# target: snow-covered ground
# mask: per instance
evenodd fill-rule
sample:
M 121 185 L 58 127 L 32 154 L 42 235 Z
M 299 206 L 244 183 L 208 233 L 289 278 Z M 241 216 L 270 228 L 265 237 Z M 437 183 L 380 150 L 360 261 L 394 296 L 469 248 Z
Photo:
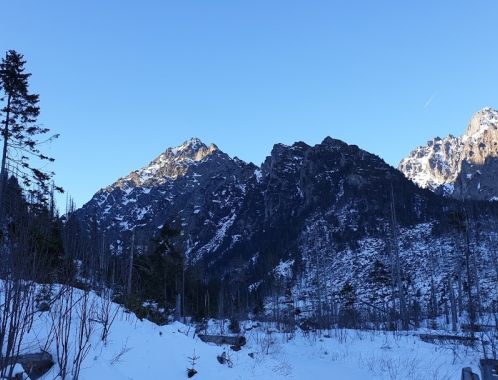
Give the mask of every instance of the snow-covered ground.
M 117 313 L 106 343 L 101 340 L 101 325 L 95 322 L 90 348 L 83 362 L 80 380 L 104 379 L 108 380 L 187 379 L 186 369 L 190 366 L 188 357 L 197 356 L 195 368 L 198 372 L 193 378 L 198 380 L 287 379 L 349 379 L 353 380 L 376 379 L 438 379 L 459 379 L 462 367 L 471 366 L 476 370 L 477 354 L 464 347 L 444 347 L 423 342 L 413 333 L 404 334 L 385 332 L 346 330 L 336 330 L 307 333 L 299 330 L 294 333 L 279 332 L 268 324 L 261 324 L 249 321 L 240 324 L 248 343 L 238 353 L 225 346 L 204 343 L 195 335 L 194 328 L 177 322 L 164 326 L 158 326 L 146 320 L 140 320 L 117 305 L 111 304 Z M 27 351 L 34 352 L 44 347 L 49 333 L 55 307 L 49 312 L 37 313 L 35 322 L 25 341 L 25 347 L 30 347 Z M 216 358 L 225 351 L 231 362 L 232 366 L 220 364 Z M 42 379 L 55 379 L 58 373 L 57 364 Z M 220 325 L 213 321 L 208 328 L 213 332 L 220 332 Z M 48 351 L 56 358 L 55 343 L 48 345 Z M 92 294 L 91 299 L 98 303 L 102 299 Z

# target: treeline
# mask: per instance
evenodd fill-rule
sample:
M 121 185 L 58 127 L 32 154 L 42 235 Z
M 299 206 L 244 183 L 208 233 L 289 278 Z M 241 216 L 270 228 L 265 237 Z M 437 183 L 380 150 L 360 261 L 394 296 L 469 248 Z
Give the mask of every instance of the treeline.
M 221 318 L 238 319 L 253 318 L 276 321 L 284 326 L 312 328 L 344 327 L 407 330 L 419 327 L 423 321 L 430 321 L 431 327 L 438 327 L 442 316 L 446 325 L 455 331 L 461 323 L 468 324 L 471 331 L 477 330 L 479 317 L 490 311 L 498 311 L 498 302 L 482 291 L 481 278 L 485 269 L 494 273 L 498 283 L 498 256 L 491 251 L 485 261 L 478 248 L 479 244 L 489 237 L 483 234 L 482 224 L 497 218 L 485 203 L 455 202 L 453 206 L 434 228 L 434 235 L 443 234 L 452 241 L 452 251 L 428 258 L 426 282 L 417 282 L 403 252 L 396 212 L 395 201 L 386 214 L 386 252 L 379 252 L 375 260 L 362 264 L 368 267 L 364 278 L 359 279 L 371 293 L 366 294 L 358 288 L 358 281 L 344 280 L 343 284 L 330 286 L 326 267 L 318 256 L 306 265 L 296 255 L 291 275 L 286 277 L 274 272 L 281 259 L 271 248 L 259 254 L 256 260 L 248 260 L 234 254 L 214 268 L 209 266 L 209 258 L 194 261 L 183 252 L 184 243 L 180 228 L 167 221 L 152 240 L 136 232 L 128 231 L 122 235 L 118 255 L 113 237 L 106 241 L 105 232 L 100 230 L 96 218 L 76 256 L 82 263 L 81 278 L 89 282 L 94 288 L 105 287 L 113 289 L 116 301 L 126 305 L 140 316 L 161 323 L 173 318 L 190 317 L 200 321 L 206 318 Z M 306 270 L 305 265 L 311 266 L 314 274 L 304 282 L 300 275 Z M 81 232 L 68 234 L 68 243 L 75 243 L 77 236 L 86 234 Z M 65 224 L 67 232 L 71 224 L 77 230 L 79 223 L 75 220 Z

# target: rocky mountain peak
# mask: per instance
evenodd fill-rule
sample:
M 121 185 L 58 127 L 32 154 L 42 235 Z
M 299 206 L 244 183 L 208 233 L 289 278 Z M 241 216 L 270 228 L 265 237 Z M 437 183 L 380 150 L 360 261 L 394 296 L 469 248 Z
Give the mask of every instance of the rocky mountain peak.
M 321 144 L 322 145 L 332 147 L 334 146 L 341 147 L 347 146 L 347 144 L 341 140 L 335 139 L 329 136 L 325 137 Z
M 134 171 L 127 176 L 119 180 L 110 187 L 121 187 L 152 186 L 161 184 L 168 180 L 173 180 L 184 175 L 192 164 L 202 161 L 208 157 L 218 153 L 222 153 L 215 144 L 206 145 L 199 138 L 192 138 L 187 140 L 177 147 L 169 148 L 143 168 Z
M 200 139 L 196 138 L 192 138 L 187 140 L 180 145 L 176 147 L 172 148 L 168 148 L 163 154 L 167 156 L 174 156 L 177 161 L 182 160 L 188 160 L 199 161 L 203 159 L 207 156 L 218 150 L 218 148 L 215 144 L 211 144 L 208 146 L 201 141 Z
M 498 129 L 498 111 L 493 109 L 489 107 L 487 107 L 475 113 L 472 117 L 470 121 L 467 129 L 464 135 L 463 134 L 463 139 L 469 139 L 473 138 L 476 139 L 480 138 L 484 134 L 488 132 L 496 132 Z
M 426 146 L 419 146 L 401 161 L 398 168 L 411 180 L 420 186 L 445 195 L 483 200 L 498 199 L 498 183 L 494 180 L 498 174 L 498 111 L 488 107 L 475 113 L 472 117 L 464 134 L 460 138 L 450 135 L 444 138 L 437 137 L 427 142 Z

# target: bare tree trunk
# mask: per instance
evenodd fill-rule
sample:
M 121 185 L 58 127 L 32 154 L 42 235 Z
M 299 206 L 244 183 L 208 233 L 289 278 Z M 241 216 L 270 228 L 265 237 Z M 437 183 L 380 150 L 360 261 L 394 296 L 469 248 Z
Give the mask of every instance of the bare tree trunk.
M 131 294 L 132 280 L 133 267 L 134 257 L 134 248 L 135 232 L 133 229 L 132 236 L 132 242 L 130 252 L 129 263 L 127 281 L 127 293 L 128 297 Z
M 493 248 L 492 253 L 493 251 L 493 261 L 495 272 L 495 285 L 496 297 L 498 297 L 498 259 L 496 249 Z M 498 301 L 498 299 L 495 300 Z M 494 311 L 496 311 L 495 309 Z
M 77 338 L 75 346 L 75 354 L 73 360 L 73 365 L 71 373 L 72 375 L 72 380 L 78 380 L 81 369 L 81 366 L 90 349 L 90 341 L 94 328 L 95 316 L 94 318 L 95 310 L 95 305 L 93 301 L 90 297 L 90 293 L 88 291 L 84 291 L 83 295 L 80 300 L 76 308 L 78 319 L 77 334 Z
M 180 321 L 181 320 L 182 312 L 182 306 L 181 308 L 182 302 L 182 298 L 180 293 L 177 293 L 176 297 L 175 312 L 175 319 L 176 321 Z
M 458 312 L 459 316 L 461 316 L 463 312 L 463 286 L 461 277 L 462 273 L 462 270 L 459 270 L 458 275 L 458 303 L 457 301 L 458 308 Z
M 185 314 L 185 256 L 182 261 L 182 285 L 181 304 L 181 316 L 182 318 Z
M 394 193 L 392 183 L 391 186 L 391 215 L 392 229 L 393 243 L 394 265 L 394 271 L 397 290 L 400 306 L 400 315 L 402 323 L 402 330 L 408 330 L 409 326 L 409 322 L 407 314 L 406 302 L 404 288 L 402 280 L 399 252 L 397 225 L 396 214 L 395 210 L 394 197 Z
M 467 288 L 468 306 L 470 327 L 471 331 L 471 335 L 474 336 L 476 319 L 476 315 L 474 302 L 472 294 L 473 280 L 472 282 L 471 259 L 471 255 L 469 237 L 468 224 L 468 220 L 466 210 L 464 213 L 464 240 L 465 262 L 467 278 Z
M 4 212 L 5 204 L 5 189 L 7 178 L 6 166 L 8 145 L 9 137 L 9 126 L 10 114 L 11 96 L 9 93 L 7 101 L 6 114 L 4 123 L 3 138 L 4 139 L 3 146 L 1 166 L 0 173 L 0 227 L 3 223 Z
M 450 303 L 451 313 L 452 331 L 455 332 L 457 331 L 457 307 L 456 303 L 454 290 L 453 285 L 451 282 L 450 278 L 448 278 L 447 283 L 447 285 L 449 289 L 449 295 Z

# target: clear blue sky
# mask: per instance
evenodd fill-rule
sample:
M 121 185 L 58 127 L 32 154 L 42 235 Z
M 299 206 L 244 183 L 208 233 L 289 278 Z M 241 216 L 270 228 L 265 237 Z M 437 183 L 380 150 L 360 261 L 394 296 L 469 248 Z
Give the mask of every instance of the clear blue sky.
M 269 0 L 233 1 L 178 1 L 16 0 L 2 2 L 0 28 L 0 51 L 16 49 L 25 55 L 32 78 L 32 89 L 41 95 L 41 123 L 62 135 L 49 149 L 56 158 L 57 181 L 82 205 L 100 188 L 146 164 L 165 149 L 193 136 L 215 143 L 226 153 L 260 164 L 276 142 L 290 143 L 299 140 L 315 145 L 328 135 L 359 146 L 382 157 L 394 166 L 413 148 L 436 135 L 461 134 L 473 112 L 485 106 L 498 107 L 498 1 L 275 1 Z

